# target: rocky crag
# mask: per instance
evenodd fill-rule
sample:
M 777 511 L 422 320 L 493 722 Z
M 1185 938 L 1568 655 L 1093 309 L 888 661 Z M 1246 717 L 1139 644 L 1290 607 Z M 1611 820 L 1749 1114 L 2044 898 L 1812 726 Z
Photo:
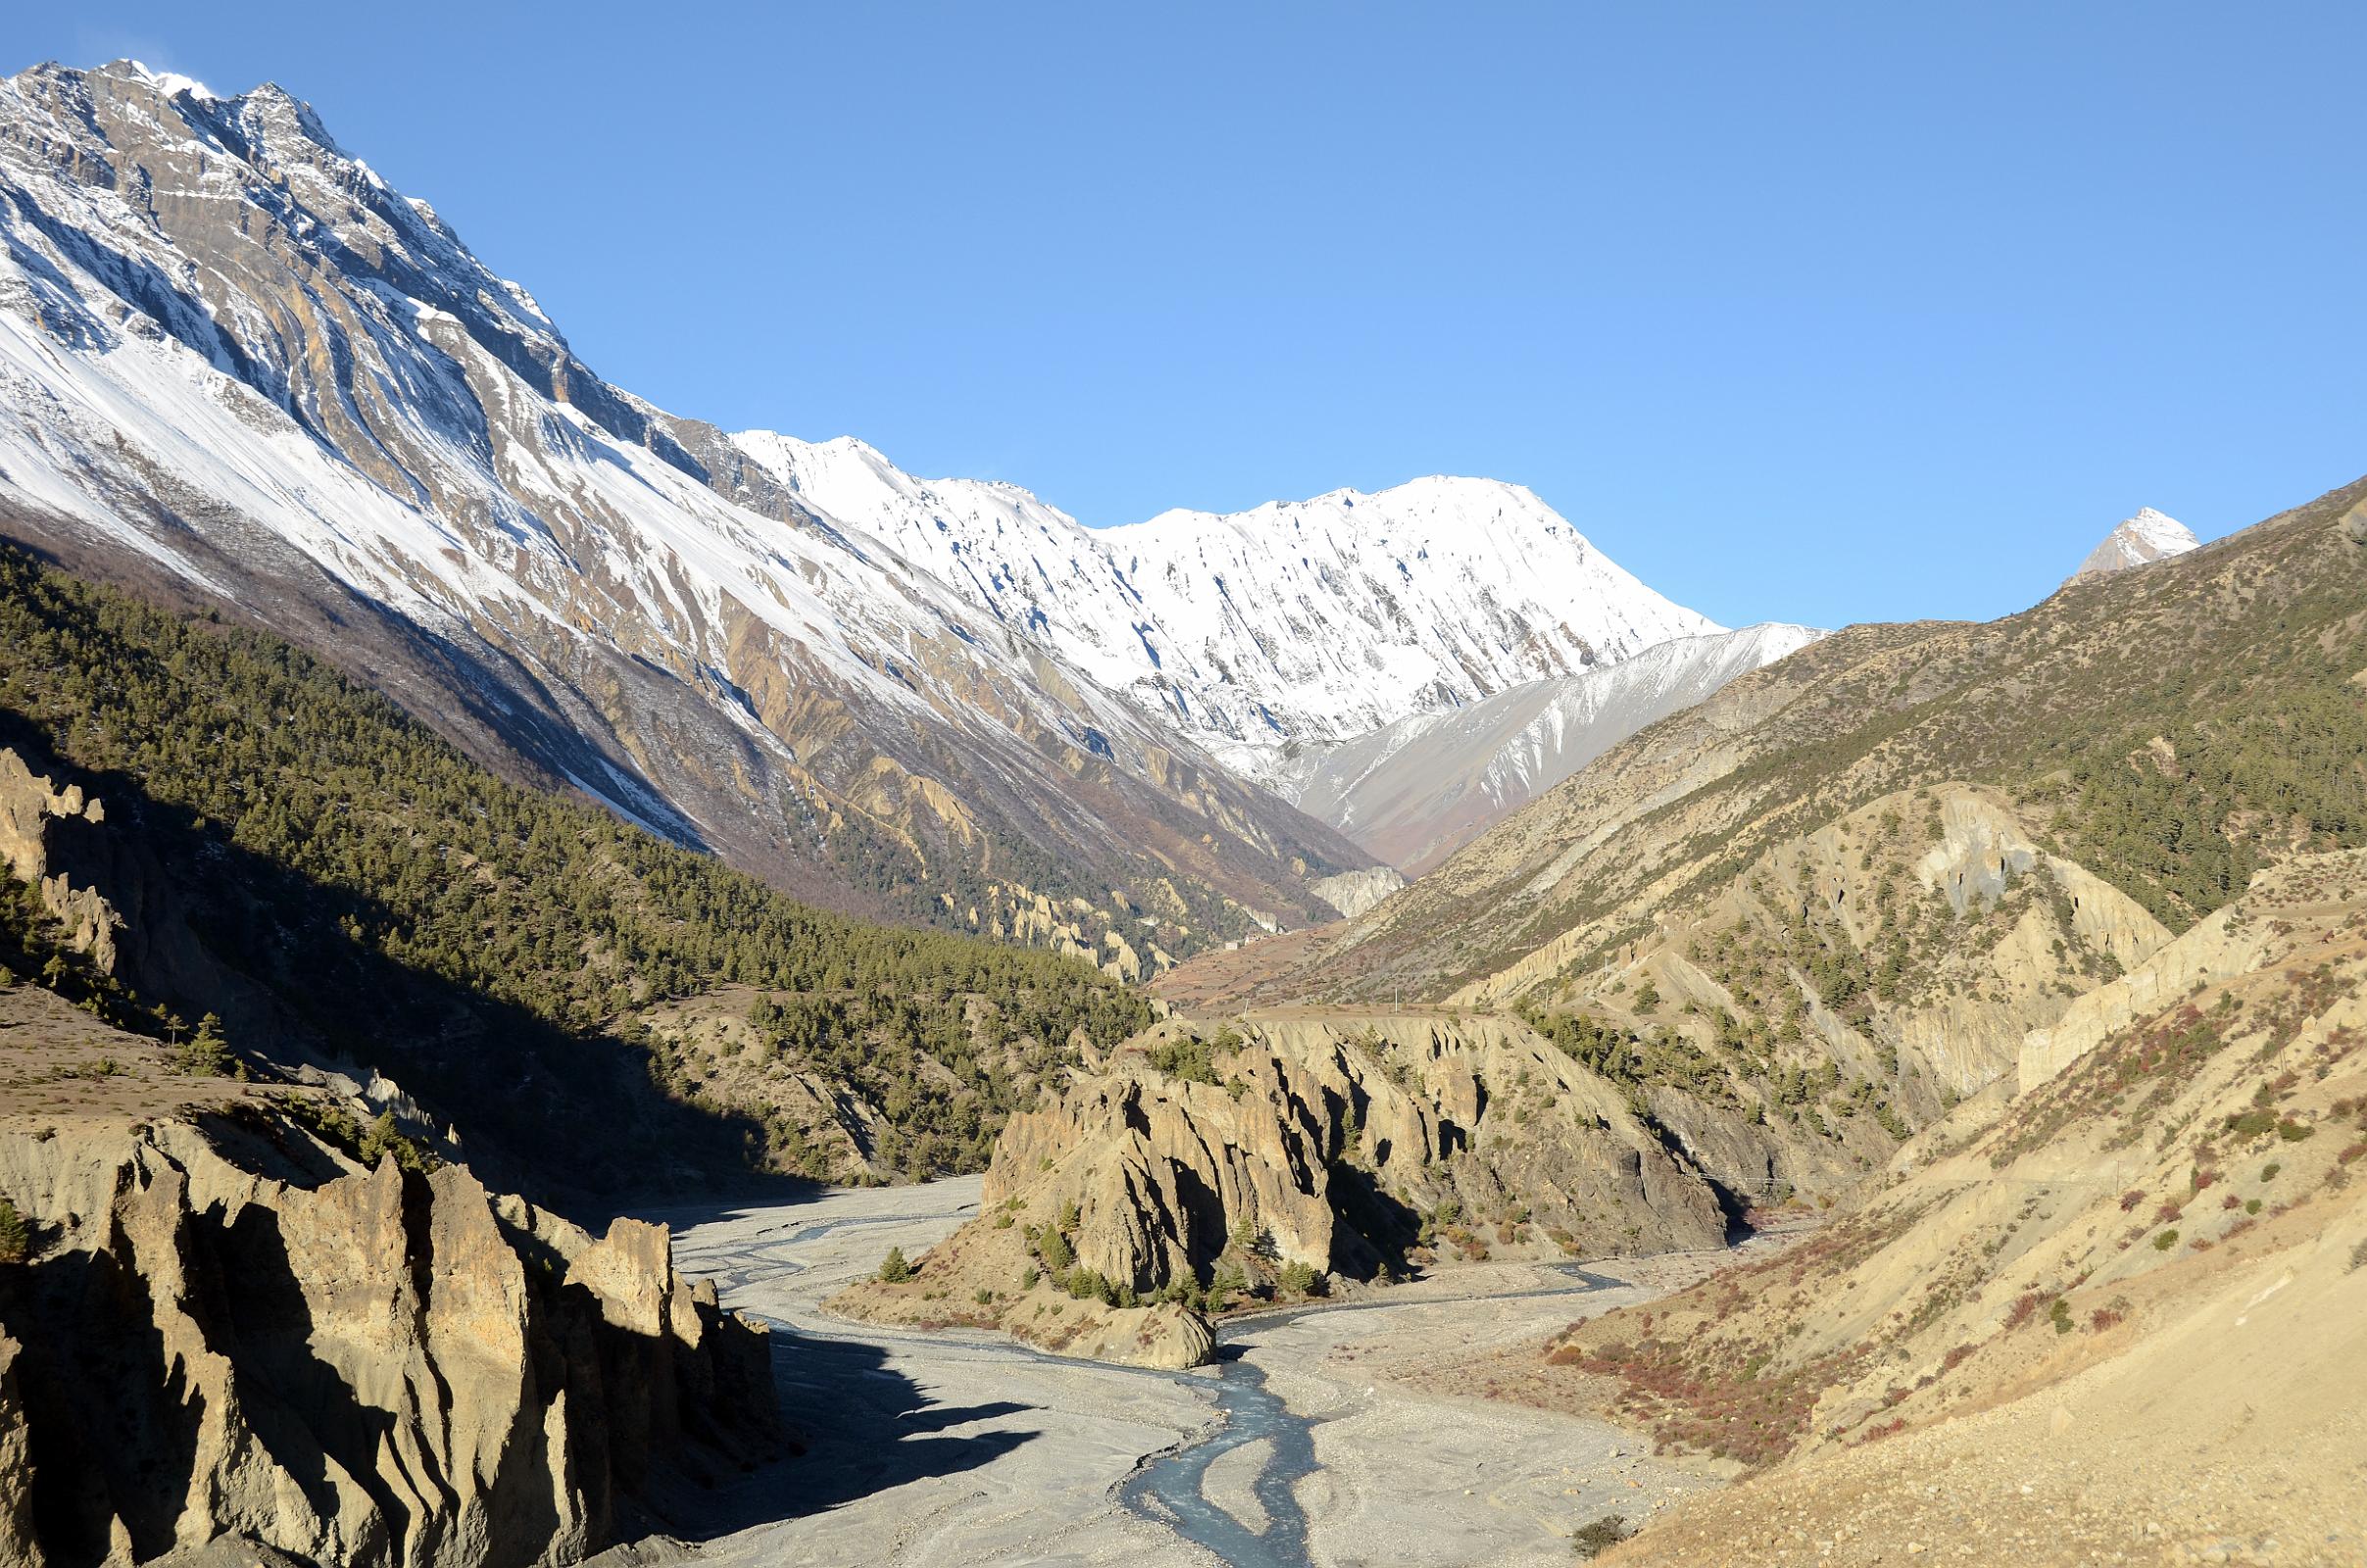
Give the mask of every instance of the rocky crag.
M 774 1456 L 782 1442 L 765 1331 L 717 1309 L 714 1289 L 673 1272 L 666 1229 L 620 1218 L 600 1238 L 517 1199 L 491 1194 L 465 1169 L 387 1152 L 371 1168 L 306 1129 L 351 1111 L 312 1090 L 273 1091 L 188 1073 L 153 1043 L 104 1029 L 36 987 L 0 988 L 0 1564 L 134 1562 L 228 1540 L 321 1564 L 428 1565 L 572 1561 L 654 1523 L 653 1503 L 675 1479 L 718 1478 Z
M 1596 1065 L 1520 1017 L 1387 1011 L 1164 1022 L 1121 1048 L 1043 1108 L 1013 1118 L 998 1142 L 977 1219 L 918 1260 L 910 1281 L 870 1283 L 833 1304 L 856 1315 L 903 1321 L 961 1319 L 1043 1343 L 1108 1313 L 1171 1302 L 1213 1312 L 1403 1278 L 1413 1271 L 1489 1258 L 1552 1259 L 1717 1247 L 1749 1213 L 1842 1189 L 1892 1147 L 1872 1118 L 1819 1135 L 1745 1108 L 1724 1082 L 1647 1070 L 1652 1047 Z

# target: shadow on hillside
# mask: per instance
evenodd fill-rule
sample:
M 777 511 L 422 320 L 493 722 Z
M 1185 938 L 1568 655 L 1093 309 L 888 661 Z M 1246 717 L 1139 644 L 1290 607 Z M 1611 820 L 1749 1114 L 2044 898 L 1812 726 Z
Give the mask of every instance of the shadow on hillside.
M 234 842 L 222 827 L 150 796 L 136 776 L 59 765 L 39 724 L 0 707 L 0 746 L 18 749 L 33 771 L 79 785 L 106 808 L 103 823 L 69 817 L 49 823 L 52 870 L 98 891 L 120 914 L 117 973 L 140 997 L 191 1018 L 217 1012 L 233 1047 L 279 1061 L 311 1061 L 367 1082 L 381 1073 L 441 1126 L 461 1128 L 461 1154 L 484 1181 L 595 1224 L 634 1202 L 726 1191 L 775 1203 L 802 1201 L 813 1184 L 757 1176 L 747 1158 L 763 1142 L 763 1127 L 747 1116 L 674 1102 L 652 1080 L 641 1049 L 596 1030 L 564 1028 L 524 1005 L 380 952 L 365 933 L 402 928 L 396 910 L 380 899 L 320 881 Z M 404 932 L 411 943 L 444 949 L 454 969 L 497 967 L 508 935 L 491 923 L 479 930 Z M 301 835 L 305 824 L 282 806 L 266 831 Z M 568 890 L 525 889 L 520 896 L 565 898 Z M 535 953 L 530 963 L 548 968 L 561 957 Z M 356 866 L 357 883 L 379 872 Z
M 971 1406 L 934 1403 L 912 1379 L 886 1368 L 886 1349 L 860 1342 L 812 1337 L 775 1323 L 771 1349 L 783 1412 L 800 1451 L 736 1483 L 661 1499 L 666 1530 L 687 1541 L 709 1541 L 762 1525 L 816 1513 L 913 1481 L 958 1474 L 984 1466 L 1042 1435 L 1040 1430 L 996 1425 L 980 1432 L 953 1435 L 951 1428 L 1007 1421 L 1036 1407 L 1005 1399 Z

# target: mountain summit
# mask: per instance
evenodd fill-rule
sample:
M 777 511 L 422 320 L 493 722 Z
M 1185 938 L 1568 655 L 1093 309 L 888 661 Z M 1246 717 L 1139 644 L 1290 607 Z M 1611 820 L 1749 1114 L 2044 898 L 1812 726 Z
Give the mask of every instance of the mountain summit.
M 1064 658 L 1130 701 L 1148 720 L 1180 730 L 1253 777 L 1269 778 L 1280 747 L 1360 735 L 1413 713 L 1456 709 L 1518 685 L 1609 664 L 1671 638 L 1715 633 L 1718 625 L 1657 594 L 1604 557 L 1584 535 L 1525 487 L 1488 479 L 1431 476 L 1370 494 L 1348 489 L 1230 514 L 1173 510 L 1141 523 L 1096 531 L 1019 487 L 994 481 L 915 478 L 852 437 L 814 443 L 755 430 L 731 442 L 804 504 L 906 556 L 1014 634 Z
M 2149 564 L 2195 549 L 2200 541 L 2186 525 L 2147 506 L 2117 525 L 2091 553 L 2067 581 L 2074 582 Z
M 1369 853 L 1252 782 L 1290 744 L 1332 741 L 1718 629 L 1638 583 L 1528 490 L 1488 480 L 1437 478 L 1221 515 L 1181 512 L 1099 533 L 1010 484 L 914 478 L 861 442 L 726 432 L 659 409 L 594 374 L 526 289 L 487 269 L 435 214 L 338 146 L 309 107 L 271 84 L 230 98 L 126 61 L 87 72 L 46 64 L 0 81 L 0 526 L 76 572 L 248 619 L 320 651 L 514 778 L 592 795 L 621 814 L 827 904 L 1073 950 L 1132 974 L 1194 947 L 1333 914 L 1314 883 L 1372 864 Z

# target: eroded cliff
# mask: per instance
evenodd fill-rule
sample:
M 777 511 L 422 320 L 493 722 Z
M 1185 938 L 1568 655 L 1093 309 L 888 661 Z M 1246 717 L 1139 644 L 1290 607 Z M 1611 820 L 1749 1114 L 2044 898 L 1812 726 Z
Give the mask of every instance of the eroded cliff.
M 359 1168 L 289 1123 L 236 1103 L 192 1120 L 130 1124 L 111 1133 L 0 1130 L 0 1190 L 27 1227 L 24 1256 L 0 1263 L 0 1565 L 138 1561 L 230 1538 L 320 1563 L 414 1567 L 574 1561 L 643 1521 L 663 1476 L 732 1474 L 773 1450 L 780 1435 L 764 1330 L 718 1309 L 713 1288 L 673 1272 L 666 1229 L 620 1218 L 600 1238 L 514 1199 L 489 1194 L 466 1169 Z

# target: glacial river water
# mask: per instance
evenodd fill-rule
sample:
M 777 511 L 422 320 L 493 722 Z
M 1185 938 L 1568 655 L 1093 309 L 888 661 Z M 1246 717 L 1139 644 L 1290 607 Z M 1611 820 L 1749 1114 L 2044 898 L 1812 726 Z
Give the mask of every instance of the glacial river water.
M 1266 1375 L 1244 1339 L 1312 1313 L 1350 1313 L 1388 1308 L 1389 1302 L 1312 1306 L 1247 1317 L 1225 1325 L 1219 1336 L 1216 1400 L 1223 1423 L 1201 1439 L 1171 1452 L 1152 1456 L 1121 1489 L 1120 1501 L 1139 1514 L 1164 1524 L 1236 1568 L 1299 1568 L 1307 1561 L 1307 1522 L 1295 1493 L 1299 1483 L 1315 1469 L 1314 1419 L 1295 1412 L 1266 1387 Z M 1266 1516 L 1263 1530 L 1256 1530 L 1208 1498 L 1205 1482 L 1210 1466 L 1225 1453 L 1262 1440 L 1271 1442 L 1250 1489 Z M 1572 1278 L 1569 1286 L 1510 1293 L 1504 1298 L 1578 1295 L 1616 1286 L 1572 1264 L 1555 1270 Z

